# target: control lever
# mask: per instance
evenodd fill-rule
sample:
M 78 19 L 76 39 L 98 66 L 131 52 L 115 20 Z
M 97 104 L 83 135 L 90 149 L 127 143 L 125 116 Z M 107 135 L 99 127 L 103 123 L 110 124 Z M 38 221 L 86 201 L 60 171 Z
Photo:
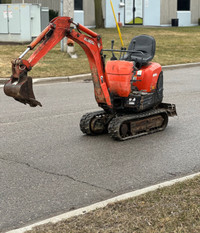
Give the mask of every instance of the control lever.
M 112 40 L 111 43 L 111 47 L 112 55 L 111 60 L 117 60 L 117 59 L 113 51 L 114 45 L 114 40 Z

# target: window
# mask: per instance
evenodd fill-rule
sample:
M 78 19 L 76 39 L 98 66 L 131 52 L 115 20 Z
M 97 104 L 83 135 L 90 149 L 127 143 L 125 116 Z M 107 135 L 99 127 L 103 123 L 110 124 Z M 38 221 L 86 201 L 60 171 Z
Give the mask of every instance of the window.
M 178 0 L 178 6 L 177 7 L 178 11 L 190 11 L 190 0 Z
M 83 10 L 83 0 L 74 0 L 74 9 L 77 10 Z

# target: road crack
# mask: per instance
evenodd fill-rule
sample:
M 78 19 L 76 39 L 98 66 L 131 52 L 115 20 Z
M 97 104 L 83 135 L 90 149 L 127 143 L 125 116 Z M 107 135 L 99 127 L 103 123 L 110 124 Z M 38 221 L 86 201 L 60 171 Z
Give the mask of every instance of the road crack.
M 17 161 L 15 160 L 7 159 L 0 157 L 0 160 L 7 162 L 9 162 L 22 165 L 26 166 L 32 169 L 40 172 L 43 173 L 50 175 L 61 177 L 64 177 L 69 179 L 75 182 L 82 183 L 80 184 L 85 184 L 89 186 L 93 187 L 107 191 L 111 193 L 114 193 L 114 191 L 110 189 L 106 188 L 90 183 L 86 181 L 80 180 L 69 175 L 65 174 L 58 173 L 44 170 L 37 167 L 35 167 L 30 164 L 26 162 Z

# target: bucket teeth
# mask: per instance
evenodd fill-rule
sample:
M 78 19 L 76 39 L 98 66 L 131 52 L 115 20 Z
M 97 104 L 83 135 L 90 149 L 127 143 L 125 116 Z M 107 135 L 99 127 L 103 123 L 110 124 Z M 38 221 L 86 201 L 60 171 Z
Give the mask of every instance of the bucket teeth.
M 12 97 L 16 100 L 24 104 L 28 104 L 32 107 L 36 107 L 37 105 L 42 106 L 40 102 L 36 100 L 33 92 L 32 83 L 32 78 L 27 76 L 21 77 L 19 79 L 12 76 L 11 76 L 10 80 L 4 85 L 4 90 L 5 94 Z

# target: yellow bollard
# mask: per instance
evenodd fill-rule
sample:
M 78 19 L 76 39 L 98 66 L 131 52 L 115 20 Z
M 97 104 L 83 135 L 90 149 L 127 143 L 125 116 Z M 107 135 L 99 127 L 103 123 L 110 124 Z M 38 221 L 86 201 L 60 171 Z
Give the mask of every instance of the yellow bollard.
M 113 12 L 114 17 L 118 32 L 122 46 L 123 48 L 124 46 L 124 44 L 122 38 L 121 32 L 117 21 L 114 9 L 113 5 L 112 0 L 110 0 L 111 7 Z

